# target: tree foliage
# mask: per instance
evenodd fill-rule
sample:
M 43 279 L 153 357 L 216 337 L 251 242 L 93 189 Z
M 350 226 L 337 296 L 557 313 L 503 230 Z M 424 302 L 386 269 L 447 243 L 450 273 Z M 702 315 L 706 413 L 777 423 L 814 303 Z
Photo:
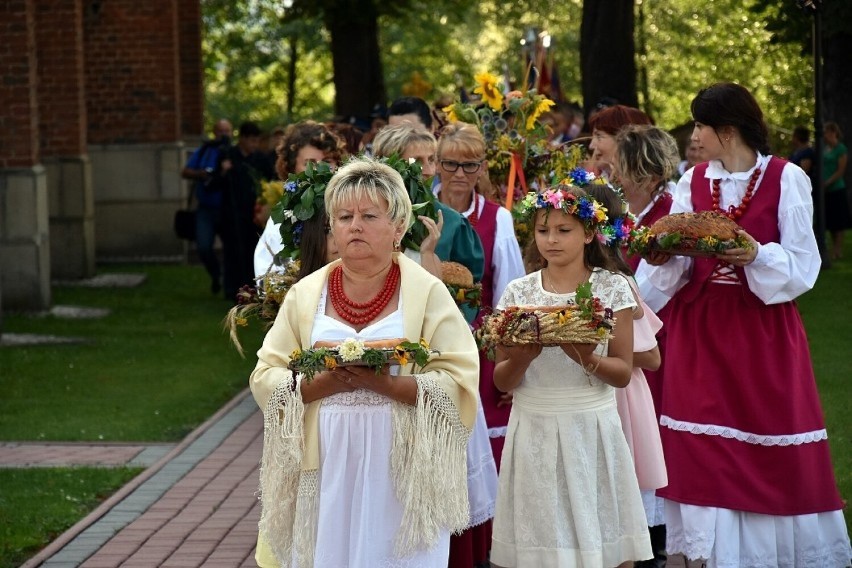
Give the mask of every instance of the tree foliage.
M 700 88 L 720 80 L 736 80 L 752 89 L 776 131 L 781 132 L 812 119 L 812 61 L 801 53 L 801 42 L 773 41 L 772 19 L 759 10 L 763 4 L 781 14 L 779 6 L 794 0 L 716 0 L 698 5 L 690 0 L 635 0 L 645 16 L 641 32 L 646 50 L 635 58 L 638 69 L 647 76 L 647 95 L 640 102 L 662 127 L 671 128 L 690 121 L 689 102 Z M 528 26 L 549 31 L 553 38 L 552 55 L 558 65 L 562 87 L 568 99 L 582 102 L 579 46 L 583 0 L 480 0 L 406 0 L 376 5 L 384 85 L 389 100 L 413 90 L 431 102 L 443 96 L 456 96 L 460 85 L 471 89 L 473 73 L 486 70 L 502 75 L 505 69 L 515 84 L 523 80 L 524 62 L 519 41 Z M 357 0 L 295 0 L 290 10 L 284 9 L 284 0 L 203 0 L 205 35 L 204 45 L 209 121 L 220 115 L 254 118 L 266 125 L 305 118 L 329 119 L 335 106 L 329 32 L 323 14 Z M 291 56 L 288 40 L 297 38 L 296 85 L 292 116 L 287 116 L 287 66 Z M 613 33 L 604 27 L 597 34 Z

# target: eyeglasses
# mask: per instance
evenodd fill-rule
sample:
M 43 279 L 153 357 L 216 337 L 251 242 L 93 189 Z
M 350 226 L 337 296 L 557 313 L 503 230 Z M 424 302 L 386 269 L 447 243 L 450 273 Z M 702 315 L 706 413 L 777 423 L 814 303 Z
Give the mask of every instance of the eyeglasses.
M 460 162 L 449 160 L 441 160 L 440 163 L 442 169 L 449 173 L 454 173 L 461 167 L 464 173 L 469 174 L 477 173 L 481 167 L 483 161 L 469 162 Z

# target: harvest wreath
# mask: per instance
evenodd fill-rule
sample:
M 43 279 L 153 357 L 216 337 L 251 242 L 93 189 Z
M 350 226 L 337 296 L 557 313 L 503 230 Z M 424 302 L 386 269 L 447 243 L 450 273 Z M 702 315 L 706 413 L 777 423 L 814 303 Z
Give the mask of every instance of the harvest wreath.
M 481 326 L 474 334 L 481 351 L 485 351 L 490 359 L 494 360 L 495 350 L 498 345 L 540 344 L 549 346 L 567 343 L 603 343 L 612 338 L 615 322 L 612 310 L 603 306 L 599 299 L 591 295 L 591 284 L 587 283 L 578 286 L 574 302 L 564 306 L 512 306 L 500 311 L 495 312 L 485 317 Z
M 661 218 L 649 227 L 643 227 L 636 230 L 629 246 L 629 254 L 647 255 L 655 251 L 666 252 L 676 255 L 687 256 L 712 257 L 717 253 L 730 249 L 737 248 L 750 249 L 751 245 L 748 239 L 736 233 L 741 228 L 737 223 L 724 214 L 711 211 L 703 211 L 698 213 L 690 212 L 671 214 Z
M 288 263 L 284 270 L 271 269 L 260 279 L 258 287 L 246 285 L 240 288 L 236 297 L 236 305 L 229 310 L 224 320 L 224 328 L 229 332 L 229 336 L 239 353 L 243 356 L 243 349 L 238 337 L 238 328 L 247 326 L 250 319 L 255 318 L 265 322 L 266 327 L 270 327 L 274 321 L 286 294 L 297 280 L 300 268 L 300 260 L 295 260 Z
M 302 373 L 309 383 L 316 373 L 342 366 L 364 366 L 374 370 L 377 375 L 385 365 L 391 364 L 406 365 L 411 360 L 417 369 L 425 366 L 432 355 L 439 352 L 430 349 L 428 342 L 424 338 L 418 343 L 402 339 L 365 341 L 349 338 L 338 344 L 327 342 L 317 342 L 313 348 L 304 350 L 296 349 L 290 356 L 289 369 L 294 372 Z

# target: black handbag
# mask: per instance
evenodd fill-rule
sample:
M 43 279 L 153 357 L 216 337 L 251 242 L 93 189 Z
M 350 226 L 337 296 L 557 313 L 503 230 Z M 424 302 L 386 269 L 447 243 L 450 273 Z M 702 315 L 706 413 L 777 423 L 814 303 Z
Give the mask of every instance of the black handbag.
M 186 208 L 176 211 L 174 218 L 173 225 L 174 230 L 178 238 L 185 240 L 192 241 L 196 240 L 196 211 L 191 208 L 193 194 L 193 190 L 190 190 Z

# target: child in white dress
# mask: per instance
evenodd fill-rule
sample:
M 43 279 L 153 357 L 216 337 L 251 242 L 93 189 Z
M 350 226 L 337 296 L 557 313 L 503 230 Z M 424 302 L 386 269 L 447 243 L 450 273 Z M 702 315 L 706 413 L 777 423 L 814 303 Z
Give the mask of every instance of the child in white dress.
M 600 567 L 628 566 L 634 561 L 653 557 L 639 487 L 616 407 L 613 387 L 626 387 L 631 377 L 633 344 L 632 310 L 636 305 L 627 278 L 610 270 L 611 261 L 605 256 L 594 230 L 607 217 L 600 205 L 575 186 L 559 186 L 524 201 L 533 225 L 536 248 L 544 263 L 542 269 L 510 283 L 497 306 L 560 306 L 573 301 L 578 286 L 590 281 L 593 295 L 613 310 L 616 323 L 614 338 L 604 345 L 581 344 L 509 346 L 498 348 L 495 383 L 500 390 L 515 392 L 502 461 L 494 525 L 491 560 L 495 566 Z

